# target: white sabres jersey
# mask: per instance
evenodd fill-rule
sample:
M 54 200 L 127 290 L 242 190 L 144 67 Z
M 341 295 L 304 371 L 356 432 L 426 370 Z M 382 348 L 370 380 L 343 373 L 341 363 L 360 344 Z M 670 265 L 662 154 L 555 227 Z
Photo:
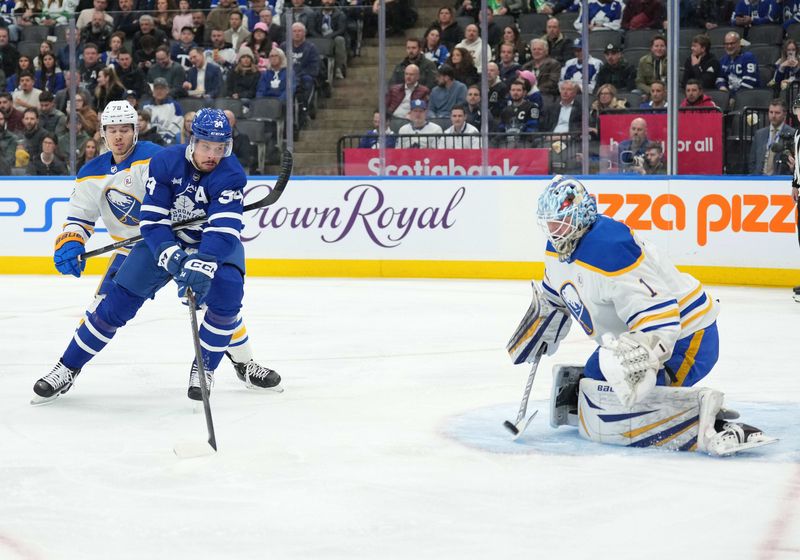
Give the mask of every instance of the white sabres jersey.
M 96 220 L 101 218 L 111 237 L 116 241 L 139 235 L 139 216 L 148 174 L 150 158 L 163 149 L 154 143 L 142 141 L 137 143 L 131 154 L 122 162 L 115 164 L 111 152 L 107 152 L 90 161 L 79 170 L 71 197 L 67 218 L 62 231 L 78 232 L 86 241 L 93 233 Z M 130 249 L 123 249 L 119 251 L 127 253 Z
M 549 242 L 545 255 L 545 277 L 543 285 L 548 298 L 558 305 L 564 305 L 584 331 L 600 345 L 602 334 L 610 333 L 617 337 L 624 332 L 647 332 L 657 336 L 671 351 L 677 341 L 711 325 L 719 314 L 719 304 L 707 295 L 699 281 L 690 275 L 680 272 L 667 260 L 659 256 L 655 247 L 640 240 L 625 224 L 601 215 L 596 222 L 580 241 L 575 251 L 567 262 L 562 262 Z

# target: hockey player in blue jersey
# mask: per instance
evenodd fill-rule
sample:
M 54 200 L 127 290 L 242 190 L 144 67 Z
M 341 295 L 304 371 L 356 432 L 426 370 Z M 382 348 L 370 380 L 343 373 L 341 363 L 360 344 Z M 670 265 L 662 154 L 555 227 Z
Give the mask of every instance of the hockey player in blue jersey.
M 724 38 L 724 46 L 726 53 L 720 60 L 721 72 L 717 80 L 717 87 L 721 90 L 730 92 L 732 99 L 740 89 L 752 89 L 760 87 L 760 80 L 757 60 L 751 52 L 742 51 L 740 35 L 735 32 L 728 32 Z
M 599 345 L 584 365 L 555 365 L 551 410 L 551 426 L 566 424 L 578 426 L 581 436 L 596 442 L 639 447 L 655 446 L 725 455 L 775 441 L 750 426 L 728 421 L 739 415 L 722 409 L 723 394 L 718 391 L 693 387 L 708 375 L 718 358 L 717 317 L 720 305 L 708 295 L 698 280 L 677 270 L 654 246 L 642 240 L 623 223 L 598 214 L 596 203 L 579 180 L 556 175 L 539 198 L 537 218 L 548 239 L 542 290 L 535 290 L 535 303 L 539 314 L 525 314 L 530 324 L 521 325 L 508 347 L 515 362 L 532 361 L 541 351 L 552 356 L 574 321 Z
M 203 150 L 195 151 L 195 145 L 206 146 L 211 140 L 200 143 L 193 141 L 187 146 L 176 146 L 167 151 L 147 142 L 136 142 L 137 113 L 126 101 L 110 103 L 102 115 L 102 132 L 110 151 L 81 168 L 70 203 L 70 213 L 63 232 L 56 241 L 55 265 L 61 273 L 79 276 L 85 263 L 78 258 L 84 253 L 84 244 L 93 231 L 95 221 L 100 215 L 114 239 L 125 239 L 138 234 L 140 223 L 152 206 L 140 201 L 147 198 L 145 186 L 152 191 L 156 178 L 149 170 L 155 160 L 162 174 L 165 160 L 194 170 L 175 176 L 191 179 L 202 174 L 202 182 L 207 184 L 211 177 L 210 159 L 204 163 L 197 159 Z M 84 364 L 110 341 L 117 328 L 132 318 L 147 297 L 152 297 L 161 282 L 166 283 L 169 279 L 168 271 L 153 270 L 151 253 L 143 241 L 127 254 L 126 249 L 114 255 L 96 298 L 61 359 L 51 372 L 36 383 L 34 390 L 38 397 L 34 402 L 46 402 L 68 391 Z M 252 361 L 245 329 L 238 318 L 227 328 L 239 338 L 238 346 L 229 348 L 239 377 L 251 388 L 276 388 L 280 382 L 280 375 Z M 237 172 L 224 179 L 242 181 L 243 172 L 235 158 L 221 159 L 223 169 L 232 168 Z M 241 275 L 244 270 L 243 252 L 238 237 L 238 225 L 234 224 L 239 251 L 233 258 Z M 179 221 L 187 210 L 194 215 L 201 210 L 188 210 L 188 202 L 184 200 L 174 214 Z M 229 135 L 230 127 L 224 119 L 222 130 Z M 229 143 L 212 142 L 225 148 L 226 154 Z M 203 285 L 201 281 L 197 293 L 200 300 Z M 198 129 L 202 135 L 206 129 L 198 122 Z M 219 183 L 219 174 L 224 172 L 217 171 L 213 180 Z M 200 190 L 199 198 L 206 198 L 205 190 Z M 224 351 L 231 337 L 227 336 L 226 344 L 220 348 Z M 193 234 L 178 234 L 189 238 Z

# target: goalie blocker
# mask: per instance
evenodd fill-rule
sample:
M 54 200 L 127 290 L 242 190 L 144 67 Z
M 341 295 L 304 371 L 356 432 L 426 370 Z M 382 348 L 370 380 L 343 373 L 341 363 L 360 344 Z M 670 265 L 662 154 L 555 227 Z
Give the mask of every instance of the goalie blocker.
M 746 424 L 728 421 L 731 412 L 722 409 L 723 393 L 714 389 L 655 386 L 642 401 L 629 408 L 623 406 L 611 385 L 605 382 L 581 377 L 582 367 L 578 365 L 556 365 L 553 369 L 550 424 L 555 428 L 561 425 L 577 426 L 581 437 L 599 443 L 632 447 L 660 447 L 671 450 L 704 452 L 716 456 L 725 456 L 776 442 L 777 438 L 765 436 L 760 430 Z

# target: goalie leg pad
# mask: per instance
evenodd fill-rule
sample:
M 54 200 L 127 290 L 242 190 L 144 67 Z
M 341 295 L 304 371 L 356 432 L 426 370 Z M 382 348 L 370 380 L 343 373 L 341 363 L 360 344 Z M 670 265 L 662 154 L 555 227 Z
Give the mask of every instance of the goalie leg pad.
M 584 367 L 578 364 L 556 364 L 553 368 L 553 382 L 550 401 L 550 426 L 556 428 L 561 425 L 578 426 L 578 421 L 577 407 L 578 403 L 578 390 L 579 382 L 583 375 Z
M 586 439 L 600 443 L 633 447 L 661 447 L 672 450 L 699 450 L 699 438 L 705 443 L 713 428 L 723 397 L 722 393 L 710 389 L 658 387 L 653 388 L 645 399 L 629 408 L 623 407 L 610 384 L 602 381 L 585 378 L 580 381 L 578 400 L 578 425 L 580 435 Z

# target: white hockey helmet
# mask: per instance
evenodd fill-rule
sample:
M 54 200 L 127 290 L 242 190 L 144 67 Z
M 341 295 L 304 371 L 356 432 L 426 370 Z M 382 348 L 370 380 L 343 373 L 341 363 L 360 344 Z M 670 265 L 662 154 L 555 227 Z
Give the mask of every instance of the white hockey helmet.
M 110 101 L 103 111 L 101 117 L 101 135 L 108 145 L 105 136 L 105 127 L 110 125 L 129 124 L 133 125 L 134 135 L 133 143 L 135 144 L 138 138 L 138 113 L 130 103 L 126 100 Z

